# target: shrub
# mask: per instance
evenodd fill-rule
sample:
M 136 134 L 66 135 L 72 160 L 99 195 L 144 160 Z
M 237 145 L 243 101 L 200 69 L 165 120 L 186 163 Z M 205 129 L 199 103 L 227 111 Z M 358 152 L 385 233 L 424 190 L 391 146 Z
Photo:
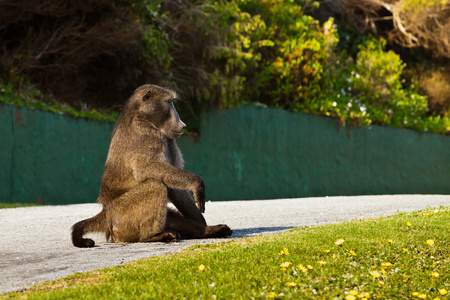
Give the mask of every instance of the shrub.
M 387 0 L 362 0 L 358 1 L 348 0 L 338 0 L 345 5 L 351 17 L 348 19 L 352 22 L 358 24 L 360 31 L 384 32 L 384 35 L 393 43 L 406 47 L 422 47 L 435 57 L 443 57 L 450 58 L 450 36 L 448 33 L 450 29 L 450 24 L 447 19 L 450 17 L 449 0 L 399 0 L 395 1 Z
M 417 76 L 419 84 L 420 91 L 421 91 L 428 96 L 429 104 L 431 112 L 435 114 L 442 114 L 448 116 L 450 112 L 450 72 L 445 73 L 443 68 L 436 70 L 429 68 L 420 67 L 415 69 Z
M 28 80 L 44 92 L 50 92 L 60 100 L 71 103 L 80 108 L 83 104 L 106 107 L 123 100 L 143 77 L 139 70 L 140 64 L 137 49 L 139 31 L 135 23 L 129 21 L 129 7 L 115 4 L 107 0 L 69 1 L 61 0 L 39 0 L 17 1 L 8 0 L 0 2 L 0 39 L 2 43 L 0 50 L 0 76 L 3 83 L 13 82 L 17 88 Z
M 427 131 L 432 127 L 434 131 L 444 133 L 448 131 L 448 123 L 443 120 L 430 118 L 426 115 L 429 111 L 427 97 L 422 95 L 418 91 L 418 85 L 415 79 L 408 83 L 403 77 L 403 70 L 405 65 L 397 54 L 391 51 L 385 51 L 386 40 L 382 39 L 369 38 L 360 48 L 356 61 L 356 68 L 351 78 L 352 86 L 355 90 L 354 95 L 363 103 L 367 106 L 367 113 L 365 117 L 370 119 L 370 122 L 398 127 L 402 127 L 409 128 L 421 131 Z
M 328 116 L 353 125 L 378 124 L 443 133 L 449 133 L 448 101 L 444 100 L 448 88 L 445 77 L 438 74 L 417 80 L 405 73 L 405 65 L 397 54 L 385 49 L 385 40 L 361 35 L 347 24 L 336 25 L 331 17 L 321 23 L 305 12 L 317 9 L 317 2 L 310 0 L 237 0 L 225 1 L 111 0 L 90 0 L 83 4 L 69 4 L 45 0 L 46 5 L 39 6 L 35 0 L 30 0 L 26 13 L 20 14 L 20 6 L 5 0 L 1 5 L 0 37 L 5 41 L 0 54 L 3 82 L 15 82 L 19 87 L 27 78 L 46 94 L 48 90 L 59 99 L 80 105 L 80 101 L 108 105 L 122 103 L 139 84 L 148 83 L 165 85 L 179 91 L 190 111 L 200 110 L 199 103 L 207 103 L 226 108 L 246 102 L 261 102 L 268 106 L 296 111 Z M 439 83 L 441 89 L 435 93 L 426 88 L 426 84 Z M 414 6 L 411 1 L 402 1 L 402 9 L 406 10 L 406 4 Z M 434 10 L 443 6 L 443 0 L 432 6 Z M 428 94 L 431 104 L 429 108 L 424 91 Z M 340 35 L 344 37 L 339 44 Z
M 71 107 L 69 104 L 60 102 L 50 95 L 45 95 L 39 90 L 27 83 L 22 84 L 21 90 L 17 90 L 12 83 L 5 85 L 0 83 L 0 102 L 17 106 L 21 106 L 56 113 L 63 113 L 75 118 L 86 118 L 90 119 L 116 122 L 119 116 L 118 113 L 109 111 L 99 111 L 95 109 L 87 110 L 77 110 Z

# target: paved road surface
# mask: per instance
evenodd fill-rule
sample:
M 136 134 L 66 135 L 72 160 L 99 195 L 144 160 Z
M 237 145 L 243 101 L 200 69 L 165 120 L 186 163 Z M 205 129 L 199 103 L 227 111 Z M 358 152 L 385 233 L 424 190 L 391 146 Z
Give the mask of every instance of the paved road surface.
M 81 249 L 73 247 L 70 240 L 70 228 L 75 222 L 94 215 L 101 210 L 99 204 L 81 204 L 62 206 L 47 206 L 7 209 L 0 209 L 0 293 L 18 290 L 40 283 L 72 274 L 117 265 L 141 258 L 168 253 L 173 253 L 197 243 L 211 243 L 224 240 L 186 240 L 172 244 L 157 243 L 147 244 L 120 244 L 106 243 L 102 236 L 93 236 L 98 246 L 90 249 Z M 234 231 L 232 238 L 275 233 L 296 227 L 326 224 L 358 219 L 392 215 L 397 213 L 418 210 L 429 207 L 450 206 L 450 195 L 387 195 L 385 196 L 365 196 L 310 198 L 252 201 L 207 202 L 205 217 L 209 224 L 227 223 Z

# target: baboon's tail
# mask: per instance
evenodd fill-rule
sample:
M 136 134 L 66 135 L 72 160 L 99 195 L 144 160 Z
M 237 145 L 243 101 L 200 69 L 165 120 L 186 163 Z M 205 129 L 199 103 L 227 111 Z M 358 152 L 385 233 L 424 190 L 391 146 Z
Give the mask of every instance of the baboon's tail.
M 106 232 L 107 228 L 106 227 L 106 215 L 104 209 L 100 213 L 93 217 L 78 222 L 72 226 L 72 242 L 74 246 L 79 247 L 93 247 L 95 244 L 94 240 L 82 238 L 84 234 L 90 232 Z

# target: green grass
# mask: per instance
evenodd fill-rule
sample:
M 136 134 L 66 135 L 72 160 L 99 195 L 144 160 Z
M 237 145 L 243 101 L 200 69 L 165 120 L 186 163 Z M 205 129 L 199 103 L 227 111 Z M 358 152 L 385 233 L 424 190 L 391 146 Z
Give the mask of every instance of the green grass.
M 295 229 L 278 235 L 239 239 L 223 243 L 192 247 L 174 255 L 167 255 L 136 261 L 117 267 L 75 275 L 34 287 L 27 291 L 5 295 L 1 298 L 60 299 L 212 299 L 263 299 L 268 298 L 291 299 L 400 299 L 449 299 L 450 283 L 450 210 L 448 206 L 418 212 L 399 214 L 393 217 L 356 221 L 345 223 Z M 340 245 L 335 243 L 340 240 L 345 241 Z
M 0 209 L 5 208 L 13 208 L 20 207 L 37 206 L 41 204 L 32 204 L 16 203 L 0 203 Z

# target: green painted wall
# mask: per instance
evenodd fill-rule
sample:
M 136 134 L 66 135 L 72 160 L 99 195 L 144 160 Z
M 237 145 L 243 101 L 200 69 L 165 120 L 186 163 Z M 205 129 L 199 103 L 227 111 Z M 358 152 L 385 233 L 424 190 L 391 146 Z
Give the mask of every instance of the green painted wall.
M 0 151 L 0 202 L 6 202 L 56 204 L 95 202 L 98 194 L 100 180 L 109 144 L 110 136 L 114 124 L 88 121 L 81 119 L 75 119 L 62 115 L 6 105 L 0 105 L 0 133 L 2 144 Z
M 207 190 L 207 198 L 214 200 L 249 199 L 261 199 L 295 197 L 374 194 L 427 193 L 450 194 L 450 137 L 379 126 L 368 128 L 340 128 L 333 119 L 254 106 L 245 106 L 238 109 L 232 109 L 228 111 L 213 111 L 202 115 L 200 120 L 201 138 L 197 141 L 191 138 L 185 138 L 179 142 L 185 156 L 186 168 L 203 176 Z
M 377 126 L 370 128 L 341 128 L 331 119 L 255 106 L 246 106 L 228 111 L 210 111 L 200 115 L 200 137 L 182 136 L 178 142 L 184 155 L 186 169 L 203 176 L 207 190 L 207 198 L 211 200 L 263 199 L 290 197 L 404 193 L 429 193 L 450 194 L 450 137 Z M 95 202 L 98 194 L 100 180 L 114 124 L 108 122 L 88 121 L 51 113 L 0 104 L 0 135 L 2 143 L 0 149 L 0 202 L 10 202 L 56 204 Z

